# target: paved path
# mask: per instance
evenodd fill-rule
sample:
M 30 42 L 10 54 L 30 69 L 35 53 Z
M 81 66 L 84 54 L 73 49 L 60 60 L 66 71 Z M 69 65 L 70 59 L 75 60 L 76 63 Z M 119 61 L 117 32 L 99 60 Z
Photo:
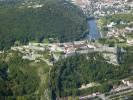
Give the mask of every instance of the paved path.
M 129 90 L 117 93 L 113 95 L 107 96 L 106 99 L 107 100 L 107 99 L 111 99 L 111 97 L 122 95 L 130 92 L 133 92 L 133 89 L 131 89 Z

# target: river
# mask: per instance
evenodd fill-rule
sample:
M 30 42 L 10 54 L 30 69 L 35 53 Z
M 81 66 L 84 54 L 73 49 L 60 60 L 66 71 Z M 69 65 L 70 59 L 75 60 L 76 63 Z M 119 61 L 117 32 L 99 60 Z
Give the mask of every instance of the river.
M 89 40 L 97 40 L 101 38 L 102 37 L 100 32 L 99 31 L 99 30 L 97 26 L 96 19 L 94 18 L 88 18 L 87 22 L 89 33 L 87 36 L 88 39 L 89 37 Z

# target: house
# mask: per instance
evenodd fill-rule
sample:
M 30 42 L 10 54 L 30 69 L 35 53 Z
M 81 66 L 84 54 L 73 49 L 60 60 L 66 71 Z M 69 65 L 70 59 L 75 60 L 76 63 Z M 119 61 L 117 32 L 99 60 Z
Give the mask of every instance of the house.
M 111 28 L 115 25 L 117 24 L 114 22 L 110 22 L 112 23 L 106 25 L 108 26 L 106 27 Z
M 133 32 L 133 28 L 128 27 L 124 28 L 130 33 Z
M 127 40 L 128 45 L 129 45 L 133 46 L 133 39 L 129 40 Z
M 133 82 L 129 80 L 122 80 L 122 82 L 124 85 L 131 86 L 133 87 Z

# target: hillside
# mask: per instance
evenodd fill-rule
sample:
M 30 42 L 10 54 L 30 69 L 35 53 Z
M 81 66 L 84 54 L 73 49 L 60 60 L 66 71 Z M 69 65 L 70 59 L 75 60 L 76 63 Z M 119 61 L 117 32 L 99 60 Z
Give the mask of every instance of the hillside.
M 28 43 L 30 41 L 34 41 L 41 42 L 45 39 L 53 38 L 53 40 L 57 40 L 62 42 L 66 41 L 70 41 L 77 40 L 81 38 L 83 34 L 86 29 L 86 24 L 85 17 L 82 13 L 82 11 L 75 6 L 67 2 L 58 0 L 47 0 L 41 4 L 43 4 L 43 7 L 35 8 L 30 7 L 26 6 L 14 6 L 10 5 L 6 6 L 0 6 L 0 49 L 9 49 L 12 44 L 13 46 L 16 40 L 22 44 Z M 24 4 L 27 5 L 28 5 L 28 3 Z
M 133 54 L 131 53 L 132 49 L 132 47 L 127 47 L 129 48 L 124 48 L 128 51 L 126 53 L 119 55 L 119 58 L 121 58 L 122 63 L 118 65 L 109 64 L 105 58 L 103 58 L 102 54 L 98 53 L 93 53 L 82 55 L 78 55 L 78 54 L 74 56 L 59 60 L 54 66 L 51 72 L 51 77 L 50 75 L 51 83 L 51 89 L 53 92 L 53 100 L 55 100 L 54 97 L 60 98 L 72 96 L 72 97 L 81 96 L 87 95 L 93 93 L 98 92 L 102 93 L 109 92 L 113 87 L 114 86 L 118 84 L 122 78 L 126 78 L 127 77 L 132 76 L 132 68 L 133 62 L 132 64 L 133 57 L 132 59 Z M 88 84 L 92 83 L 95 82 L 95 85 L 89 86 L 91 87 L 81 88 L 83 85 L 86 86 Z M 78 99 L 71 99 L 74 100 L 80 100 Z M 110 99 L 105 99 L 108 100 L 112 100 Z M 91 100 L 95 100 L 97 99 L 93 99 Z M 88 100 L 90 99 L 85 99 Z
M 21 54 L 21 53 L 9 51 L 9 52 L 2 54 L 0 54 L 0 100 L 43 100 L 39 98 L 43 98 L 44 100 L 48 100 L 45 98 L 49 98 L 50 92 L 49 94 L 48 83 L 48 77 L 50 66 L 49 66 L 43 61 L 38 62 L 40 63 L 36 63 L 33 61 L 26 60 L 22 59 Z M 8 62 L 7 60 L 8 58 Z M 46 95 L 48 96 L 45 96 Z

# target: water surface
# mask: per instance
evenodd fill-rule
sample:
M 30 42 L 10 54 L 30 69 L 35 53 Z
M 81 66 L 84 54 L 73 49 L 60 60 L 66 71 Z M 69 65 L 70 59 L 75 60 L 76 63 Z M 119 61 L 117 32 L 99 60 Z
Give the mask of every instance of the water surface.
M 87 20 L 88 27 L 89 31 L 89 35 L 88 33 L 87 38 L 89 38 L 91 40 L 97 40 L 102 37 L 101 36 L 101 35 L 99 31 L 97 26 L 96 21 L 94 18 L 91 18 Z

